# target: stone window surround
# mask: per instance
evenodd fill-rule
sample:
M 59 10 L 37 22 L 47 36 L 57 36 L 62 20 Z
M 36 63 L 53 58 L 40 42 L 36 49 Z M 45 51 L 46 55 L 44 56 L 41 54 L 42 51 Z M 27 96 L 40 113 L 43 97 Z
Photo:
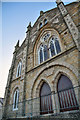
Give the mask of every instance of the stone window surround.
M 34 66 L 41 65 L 39 64 L 38 55 L 38 49 L 40 45 L 42 42 L 42 37 L 47 33 L 49 33 L 51 35 L 50 38 L 53 34 L 57 35 L 58 39 L 59 37 L 59 42 L 61 50 L 62 52 L 64 50 L 63 46 L 62 46 L 60 34 L 58 33 L 59 32 L 52 28 L 46 28 L 48 29 L 44 29 L 41 33 L 36 39 L 37 39 L 34 47 Z M 50 59 L 51 59 L 51 58 L 50 57 Z M 45 62 L 45 61 L 44 60 L 44 62 Z M 41 64 L 42 64 L 42 63 L 41 62 Z
M 40 48 L 42 48 L 43 60 L 43 62 L 45 61 L 44 58 L 44 48 L 41 46 L 45 44 L 43 43 L 40 43 L 42 44 L 38 47 L 38 64 L 40 64 L 42 63 L 42 62 L 40 63 L 40 57 L 39 52 L 40 54 Z M 52 40 L 53 34 L 51 37 L 51 34 L 49 38 L 48 39 L 49 44 L 48 42 L 49 55 L 49 59 L 52 57 L 54 56 L 51 56 L 51 50 L 49 49 L 50 47 L 50 41 L 52 41 L 51 38 Z M 55 43 L 53 41 L 54 47 L 55 53 L 54 57 L 55 56 L 59 53 L 57 53 Z M 57 36 L 58 37 L 58 41 L 59 43 L 59 38 L 56 34 L 55 37 Z M 45 43 L 46 46 L 46 41 Z M 46 32 L 46 34 L 47 34 L 47 33 Z M 60 46 L 60 43 L 59 44 Z M 61 49 L 61 46 L 60 47 Z
M 19 92 L 18 88 L 17 88 L 14 93 L 13 98 L 13 111 L 18 110 L 18 106 L 17 105 L 18 105 L 19 97 Z M 14 108 L 14 105 L 16 92 L 17 92 L 17 96 L 16 103 L 18 104 L 16 104 L 16 108 Z
M 42 20 L 41 21 L 38 25 L 38 29 L 41 29 L 42 27 L 48 23 L 48 18 L 46 17 Z M 42 24 L 41 28 L 40 26 L 40 24 Z M 46 24 L 45 22 L 46 19 Z
M 17 68 L 16 77 L 17 78 L 21 76 L 22 64 L 21 60 L 20 62 L 19 60 Z M 18 73 L 19 71 L 19 75 Z

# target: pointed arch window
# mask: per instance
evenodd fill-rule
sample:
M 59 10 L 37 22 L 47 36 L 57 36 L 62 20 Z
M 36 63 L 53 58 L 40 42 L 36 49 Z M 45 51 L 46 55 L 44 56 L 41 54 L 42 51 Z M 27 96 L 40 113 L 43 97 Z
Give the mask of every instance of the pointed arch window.
M 42 44 L 41 44 L 39 48 L 38 54 L 39 56 L 39 63 L 42 63 L 44 60 L 44 48 Z
M 65 75 L 61 75 L 61 76 L 58 82 L 58 94 L 60 106 L 60 112 L 68 111 L 75 110 L 79 109 L 78 104 L 75 93 L 71 80 L 66 76 Z
M 55 51 L 53 42 L 51 40 L 50 44 L 50 48 L 51 56 L 54 56 L 55 55 Z
M 16 77 L 20 77 L 21 75 L 22 64 L 21 60 L 18 64 L 17 68 L 17 72 Z
M 44 49 L 40 48 L 40 63 L 43 62 L 43 50 Z
M 56 52 L 57 54 L 61 52 L 61 49 L 58 41 L 56 37 L 55 39 L 55 44 Z
M 47 19 L 45 19 L 44 22 L 44 24 L 47 24 Z
M 48 58 L 52 58 L 51 57 L 56 55 L 60 53 L 61 52 L 60 43 L 59 45 L 59 40 L 58 36 L 54 35 L 51 37 L 49 32 L 48 32 L 45 34 L 44 35 L 41 39 L 41 44 L 39 48 L 38 49 L 38 62 L 39 64 L 43 62 L 44 60 L 45 62 Z
M 45 46 L 41 45 L 39 48 L 39 53 L 38 51 L 39 59 L 39 63 L 41 63 L 49 58 L 48 49 L 47 45 L 43 45 Z
M 39 26 L 39 28 L 42 28 L 42 23 L 40 23 Z
M 19 93 L 18 89 L 14 92 L 13 101 L 13 110 L 18 110 L 18 106 L 19 98 Z
M 48 58 L 48 48 L 46 44 L 44 47 L 44 60 L 47 60 Z
M 58 39 L 53 37 L 52 37 L 50 41 L 50 55 L 51 57 L 61 52 L 61 50 Z
M 52 101 L 51 90 L 48 84 L 44 82 L 40 90 L 40 114 L 46 114 L 54 112 L 53 111 L 52 105 Z

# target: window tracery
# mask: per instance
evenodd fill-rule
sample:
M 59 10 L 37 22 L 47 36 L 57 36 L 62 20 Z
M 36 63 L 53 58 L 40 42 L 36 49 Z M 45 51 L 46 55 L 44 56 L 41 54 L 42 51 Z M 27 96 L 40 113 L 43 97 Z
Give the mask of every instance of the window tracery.
M 57 35 L 50 36 L 50 33 L 48 33 L 43 36 L 43 41 L 40 42 L 42 42 L 40 46 L 39 47 L 38 52 L 39 60 L 39 64 L 42 63 L 42 62 L 47 60 L 47 59 L 52 57 L 56 55 L 61 52 L 60 44 L 59 43 L 59 39 Z
M 45 41 L 49 38 L 50 34 L 48 33 L 44 36 L 43 40 Z

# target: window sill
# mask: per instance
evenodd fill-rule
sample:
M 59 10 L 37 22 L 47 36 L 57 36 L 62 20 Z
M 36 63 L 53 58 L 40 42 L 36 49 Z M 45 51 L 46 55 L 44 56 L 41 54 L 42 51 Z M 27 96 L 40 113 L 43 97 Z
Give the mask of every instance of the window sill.
M 21 78 L 21 74 L 20 76 L 16 77 L 16 79 Z
M 13 111 L 17 111 L 18 109 L 19 108 L 15 108 L 15 110 L 13 107 Z
M 71 49 L 71 52 L 74 48 L 75 49 L 77 48 L 74 46 L 72 47 L 67 50 L 62 51 L 54 56 L 53 56 L 49 58 L 45 61 L 43 61 L 43 62 L 39 64 L 34 67 L 35 68 L 47 63 L 49 61 L 53 60 L 54 58 L 54 60 L 60 56 L 62 56 L 66 54 L 68 54 L 68 53 Z
M 17 77 L 11 80 L 14 81 L 20 79 L 22 80 L 20 75 L 19 77 Z
M 47 61 L 54 59 L 58 56 L 62 54 L 64 52 L 61 52 L 53 56 L 42 62 L 37 65 L 37 66 L 47 63 Z

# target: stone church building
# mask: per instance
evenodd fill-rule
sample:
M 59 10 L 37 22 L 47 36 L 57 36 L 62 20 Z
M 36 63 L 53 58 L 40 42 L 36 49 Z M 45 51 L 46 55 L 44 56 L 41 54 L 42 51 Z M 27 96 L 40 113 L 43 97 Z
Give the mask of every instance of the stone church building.
M 79 33 L 78 31 L 80 26 L 79 21 L 79 2 L 73 2 L 69 4 L 65 5 L 64 4 L 61 0 L 56 0 L 57 7 L 47 11 L 46 12 L 40 11 L 40 15 L 32 27 L 30 22 L 27 28 L 26 37 L 20 47 L 19 44 L 19 40 L 17 43 L 14 50 L 12 63 L 9 72 L 6 89 L 5 92 L 5 100 L 3 114 L 3 118 L 8 119 L 16 118 L 15 120 L 28 117 L 33 117 L 31 118 L 38 117 L 42 118 L 40 117 L 67 118 L 79 118 L 80 112 L 80 89 L 79 68 L 79 50 L 80 52 L 79 43 Z

